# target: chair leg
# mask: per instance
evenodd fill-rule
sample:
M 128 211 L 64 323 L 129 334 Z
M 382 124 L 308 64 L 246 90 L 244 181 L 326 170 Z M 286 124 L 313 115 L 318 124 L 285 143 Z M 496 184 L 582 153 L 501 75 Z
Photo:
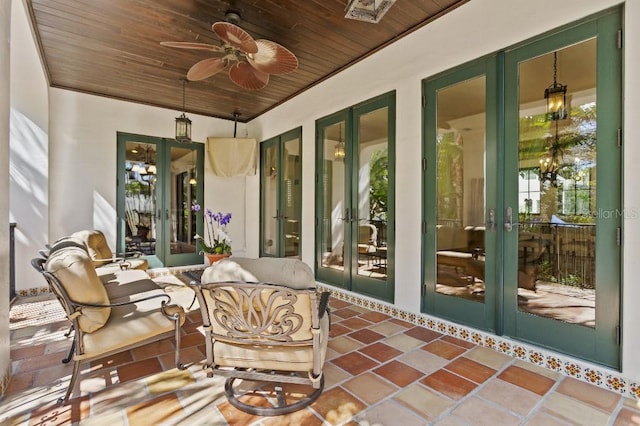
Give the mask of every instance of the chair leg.
M 274 388 L 276 396 L 277 403 L 271 407 L 257 406 L 244 403 L 239 398 L 247 394 L 238 394 L 233 387 L 235 381 L 239 377 L 229 377 L 225 382 L 225 394 L 230 404 L 239 410 L 250 414 L 262 416 L 278 416 L 294 412 L 302 409 L 310 405 L 319 397 L 323 390 L 324 386 L 324 376 L 321 377 L 319 388 L 313 390 L 302 399 L 292 403 L 287 403 L 285 394 L 284 383 L 276 383 Z
M 180 357 L 180 345 L 181 339 L 180 332 L 179 317 L 174 321 L 176 321 L 175 328 L 175 343 L 176 347 L 175 356 L 175 362 L 176 368 L 182 370 L 186 369 L 186 366 L 181 362 Z
M 74 366 L 72 376 L 65 395 L 64 397 L 60 397 L 57 401 L 58 405 L 61 405 L 66 402 L 69 398 L 74 388 L 79 374 L 79 370 L 81 361 L 74 361 Z

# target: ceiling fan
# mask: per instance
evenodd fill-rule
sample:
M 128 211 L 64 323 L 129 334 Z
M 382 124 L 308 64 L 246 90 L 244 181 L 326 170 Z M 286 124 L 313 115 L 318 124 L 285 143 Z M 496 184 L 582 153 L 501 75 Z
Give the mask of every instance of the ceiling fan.
M 186 49 L 207 50 L 222 56 L 205 59 L 194 64 L 187 73 L 187 80 L 194 81 L 206 79 L 228 68 L 229 77 L 236 85 L 249 90 L 258 90 L 263 88 L 269 83 L 269 74 L 286 74 L 298 68 L 298 60 L 294 54 L 279 44 L 269 40 L 261 39 L 254 40 L 252 36 L 234 23 L 239 22 L 239 14 L 232 12 L 227 12 L 226 18 L 228 22 L 217 22 L 212 25 L 212 30 L 223 42 L 222 46 L 193 42 L 160 42 L 164 46 Z

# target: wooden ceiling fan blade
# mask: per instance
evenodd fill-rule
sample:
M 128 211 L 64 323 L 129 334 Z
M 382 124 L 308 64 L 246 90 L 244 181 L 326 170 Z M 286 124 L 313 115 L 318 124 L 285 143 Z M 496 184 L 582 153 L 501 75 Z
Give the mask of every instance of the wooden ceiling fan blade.
M 226 22 L 217 22 L 212 25 L 212 29 L 216 34 L 221 39 L 226 43 L 237 49 L 241 50 L 242 52 L 254 54 L 258 52 L 258 48 L 254 39 L 245 31 L 241 28 L 233 24 Z
M 160 42 L 160 44 L 167 47 L 171 47 L 185 49 L 189 49 L 204 50 L 216 52 L 223 52 L 224 50 L 222 47 L 204 43 L 186 42 Z
M 291 72 L 298 68 L 298 59 L 292 52 L 279 44 L 269 40 L 260 39 L 256 41 L 258 49 L 257 53 L 247 55 L 247 61 L 256 69 L 265 73 L 272 74 L 283 74 Z
M 192 66 L 189 70 L 187 74 L 187 79 L 191 81 L 196 81 L 205 79 L 214 75 L 225 69 L 228 63 L 226 59 L 222 58 L 209 58 L 198 62 Z
M 237 62 L 230 67 L 229 74 L 230 79 L 237 85 L 245 89 L 252 90 L 258 90 L 264 88 L 268 84 L 269 78 L 269 74 L 261 72 L 245 62 Z

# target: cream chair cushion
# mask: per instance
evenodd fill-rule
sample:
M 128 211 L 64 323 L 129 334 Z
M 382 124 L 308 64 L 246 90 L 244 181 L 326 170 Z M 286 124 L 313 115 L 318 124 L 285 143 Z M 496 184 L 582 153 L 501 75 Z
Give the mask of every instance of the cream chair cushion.
M 98 230 L 84 230 L 73 233 L 72 236 L 85 242 L 89 254 L 95 266 L 98 267 L 110 263 L 113 257 L 113 253 L 107 243 L 106 238 L 102 232 Z
M 160 304 L 157 299 L 151 299 L 138 302 L 134 304 L 114 307 L 106 325 L 93 333 L 83 335 L 84 353 L 75 355 L 73 359 L 78 360 L 95 357 L 105 353 L 113 353 L 165 333 L 170 334 L 176 329 L 174 321 L 166 317 L 159 308 Z M 180 327 L 184 324 L 185 318 L 183 310 L 179 309 L 175 311 L 180 314 Z
M 114 253 L 109 246 L 106 238 L 102 231 L 96 230 L 82 230 L 72 234 L 72 237 L 80 240 L 84 242 L 95 267 L 99 269 L 98 274 L 105 273 L 110 273 L 106 270 L 122 269 L 123 267 L 127 269 L 137 269 L 144 270 L 148 269 L 148 263 L 146 259 L 142 258 L 125 258 L 124 263 L 121 261 L 113 262 Z
M 87 250 L 86 244 L 81 239 L 70 236 L 66 236 L 68 237 L 63 237 L 55 241 L 51 246 L 49 250 L 49 256 L 53 253 L 58 250 L 69 247 L 76 247 L 81 249 L 86 252 Z
M 233 256 L 233 257 L 215 263 L 207 268 L 202 275 L 201 282 L 206 283 L 229 281 L 273 283 L 296 289 L 316 288 L 315 279 L 311 268 L 305 263 L 298 259 L 284 258 L 246 258 Z
M 106 305 L 110 303 L 105 287 L 95 271 L 92 261 L 83 249 L 76 247 L 67 247 L 52 252 L 45 265 L 45 270 L 53 274 L 61 283 L 71 300 L 82 303 Z M 91 333 L 103 327 L 110 315 L 111 307 L 83 307 L 78 318 L 78 323 L 81 330 L 87 333 Z

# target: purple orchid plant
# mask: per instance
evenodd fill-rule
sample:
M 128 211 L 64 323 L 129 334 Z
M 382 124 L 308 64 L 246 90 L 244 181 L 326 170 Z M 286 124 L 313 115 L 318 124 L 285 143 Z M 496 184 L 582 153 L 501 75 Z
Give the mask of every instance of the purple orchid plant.
M 226 227 L 230 222 L 232 217 L 231 213 L 223 213 L 221 212 L 215 213 L 210 209 L 206 209 L 204 217 L 205 221 L 205 237 L 196 234 L 194 238 L 199 242 L 202 248 L 201 253 L 218 254 L 232 254 L 231 241 L 226 231 Z M 193 212 L 200 212 L 201 206 L 195 201 L 191 208 Z

